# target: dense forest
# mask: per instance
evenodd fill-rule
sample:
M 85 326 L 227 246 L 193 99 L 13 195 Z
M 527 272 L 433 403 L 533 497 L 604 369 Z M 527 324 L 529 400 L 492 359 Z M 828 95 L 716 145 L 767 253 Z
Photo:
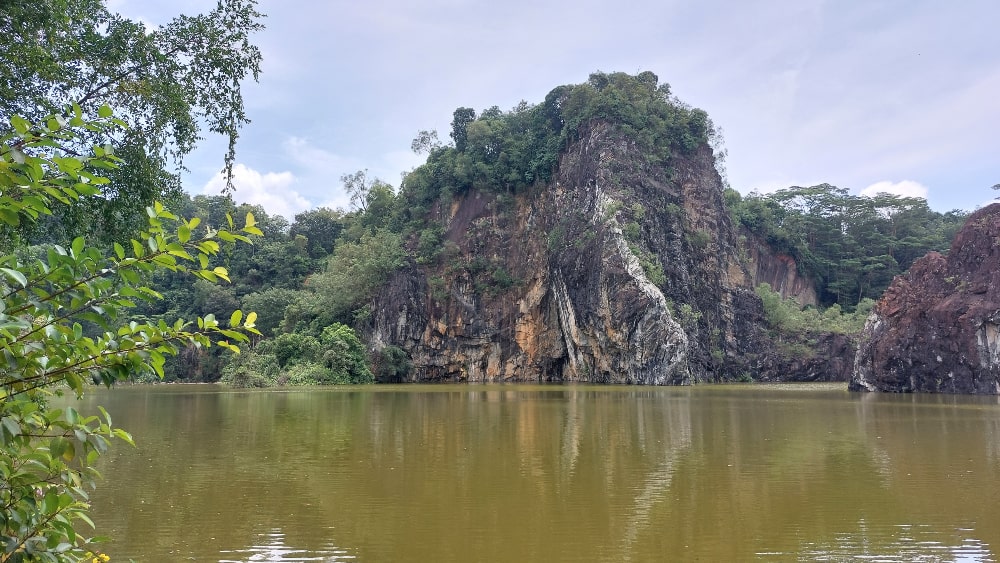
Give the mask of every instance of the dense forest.
M 958 209 L 941 214 L 930 209 L 925 199 L 892 195 L 883 193 L 872 196 L 853 195 L 843 188 L 823 184 L 810 187 L 792 187 L 771 193 L 742 196 L 736 190 L 728 190 L 726 196 L 731 214 L 746 231 L 764 241 L 774 250 L 793 256 L 802 273 L 816 282 L 821 305 L 828 306 L 836 304 L 845 310 L 851 310 L 864 299 L 877 299 L 895 276 L 905 271 L 917 259 L 931 250 L 946 252 L 955 233 L 965 220 L 967 213 Z

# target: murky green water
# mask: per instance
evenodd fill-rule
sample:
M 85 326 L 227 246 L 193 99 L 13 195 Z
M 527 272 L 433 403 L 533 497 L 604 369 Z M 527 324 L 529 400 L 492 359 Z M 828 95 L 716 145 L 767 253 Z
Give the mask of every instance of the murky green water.
M 137 450 L 122 445 L 102 463 L 106 480 L 92 498 L 99 531 L 117 538 L 105 548 L 115 561 L 419 561 L 995 561 L 1000 550 L 1000 406 L 995 398 L 849 394 L 842 385 L 828 386 L 711 386 L 687 388 L 531 386 L 412 386 L 241 392 L 210 386 L 165 386 L 94 392 L 84 402 L 105 405 L 118 423 L 137 436 Z

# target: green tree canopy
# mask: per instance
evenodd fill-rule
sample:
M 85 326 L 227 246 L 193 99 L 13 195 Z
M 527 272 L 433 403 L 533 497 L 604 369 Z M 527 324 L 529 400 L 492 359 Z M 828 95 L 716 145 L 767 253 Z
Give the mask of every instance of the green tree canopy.
M 550 179 L 563 149 L 595 121 L 608 122 L 634 139 L 653 162 L 669 167 L 673 155 L 692 151 L 712 137 L 714 129 L 705 112 L 685 105 L 672 96 L 668 84 L 660 84 L 657 75 L 647 71 L 634 76 L 623 73 L 595 73 L 583 84 L 561 86 L 552 90 L 537 106 L 523 101 L 506 113 L 494 105 L 478 114 L 473 108 L 461 107 L 454 111 L 450 135 L 454 143 L 451 147 L 437 146 L 424 131 L 413 143 L 414 150 L 428 152 L 428 161 L 405 178 L 399 192 L 405 202 L 399 206 L 406 219 L 419 224 L 436 202 L 461 194 L 472 188 L 496 192 L 516 192 Z
M 947 251 L 954 234 L 964 220 L 965 214 L 959 211 L 938 213 L 930 209 L 924 199 L 882 193 L 871 196 L 855 196 L 843 188 L 822 184 L 809 187 L 793 187 L 764 195 L 754 194 L 743 197 L 731 189 L 726 195 L 726 202 L 734 216 L 745 228 L 763 239 L 775 250 L 788 253 L 795 259 L 801 271 L 817 282 L 821 302 L 825 305 L 838 304 L 846 310 L 852 310 L 864 298 L 877 299 L 895 276 L 906 270 L 915 260 L 931 250 Z
M 102 0 L 38 0 L 0 2 L 0 121 L 6 124 L 13 115 L 22 115 L 32 122 L 49 115 L 63 116 L 67 104 L 76 103 L 89 112 L 107 103 L 131 126 L 79 132 L 71 151 L 96 144 L 113 146 L 123 163 L 106 175 L 111 181 L 100 188 L 104 197 L 82 202 L 70 211 L 89 219 L 89 227 L 119 240 L 141 224 L 141 210 L 153 200 L 174 196 L 181 190 L 177 174 L 185 157 L 194 147 L 204 128 L 229 138 L 229 146 L 223 160 L 227 177 L 231 177 L 239 128 L 250 122 L 244 110 L 241 82 L 248 77 L 257 78 L 262 54 L 249 38 L 262 27 L 255 0 L 221 0 L 210 13 L 194 16 L 180 16 L 155 30 L 111 12 Z

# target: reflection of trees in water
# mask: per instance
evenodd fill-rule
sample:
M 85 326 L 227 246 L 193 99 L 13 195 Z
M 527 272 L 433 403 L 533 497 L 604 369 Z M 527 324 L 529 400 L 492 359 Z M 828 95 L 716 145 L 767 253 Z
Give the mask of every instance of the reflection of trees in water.
M 348 447 L 347 424 L 329 424 L 324 415 L 329 413 L 343 420 L 357 411 L 349 403 L 336 412 L 313 408 L 316 398 L 306 393 L 246 393 L 180 392 L 180 387 L 170 392 L 119 391 L 101 400 L 115 416 L 116 422 L 134 433 L 138 446 L 134 451 L 119 447 L 104 469 L 108 487 L 115 487 L 114 497 L 101 487 L 94 495 L 96 517 L 101 532 L 123 539 L 107 549 L 118 558 L 136 557 L 145 561 L 171 557 L 200 559 L 213 550 L 237 550 L 254 545 L 254 538 L 275 526 L 287 532 L 287 543 L 308 551 L 329 549 L 328 524 L 340 510 L 320 493 L 331 469 L 322 462 L 329 456 L 341 455 Z M 113 499 L 114 505 L 103 505 L 103 499 Z
M 866 447 L 882 487 L 887 488 L 891 485 L 892 477 L 892 459 L 877 431 L 880 430 L 877 413 L 879 394 L 875 393 L 855 394 L 856 402 L 856 408 L 858 424 L 852 433 Z M 877 430 L 873 434 L 872 429 Z

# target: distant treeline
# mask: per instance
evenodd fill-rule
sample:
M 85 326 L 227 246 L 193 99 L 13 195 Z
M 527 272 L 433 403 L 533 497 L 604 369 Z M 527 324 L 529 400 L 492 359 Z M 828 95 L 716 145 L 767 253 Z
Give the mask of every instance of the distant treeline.
M 946 252 L 955 233 L 965 220 L 967 213 L 958 209 L 941 214 L 930 209 L 925 199 L 884 194 L 869 196 L 852 195 L 845 189 L 823 184 L 810 187 L 793 187 L 768 194 L 753 194 L 742 196 L 734 190 L 726 190 L 726 201 L 733 218 L 749 232 L 766 242 L 773 250 L 791 255 L 796 261 L 801 273 L 815 281 L 821 306 L 837 305 L 850 312 L 864 299 L 878 299 L 894 277 L 906 271 L 915 260 L 932 250 Z

